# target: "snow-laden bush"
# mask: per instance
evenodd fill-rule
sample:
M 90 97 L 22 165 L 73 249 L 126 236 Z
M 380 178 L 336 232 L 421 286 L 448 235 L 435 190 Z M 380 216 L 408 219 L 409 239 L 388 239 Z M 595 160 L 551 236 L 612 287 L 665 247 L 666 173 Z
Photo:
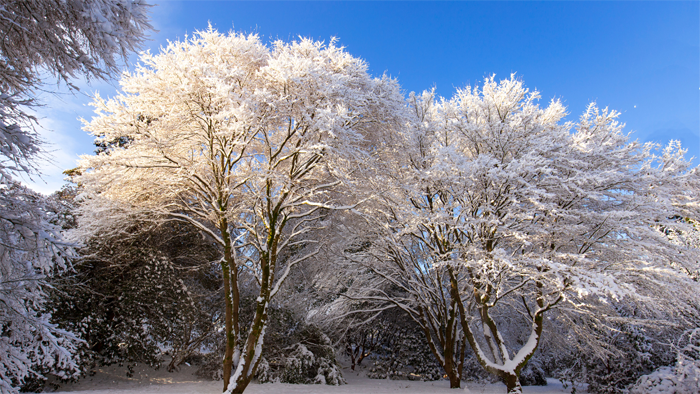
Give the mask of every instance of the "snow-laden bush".
M 462 372 L 463 380 L 476 383 L 485 384 L 494 383 L 498 381 L 495 377 L 483 369 L 476 357 L 471 354 L 467 353 L 467 355 L 465 358 Z
M 664 367 L 658 369 L 650 374 L 640 377 L 634 386 L 630 389 L 630 394 L 696 394 L 700 393 L 700 328 L 686 332 L 681 341 L 685 343 L 681 349 L 679 345 L 676 365 Z
M 519 379 L 522 386 L 547 386 L 546 374 L 540 361 L 532 358 L 521 372 Z
M 397 380 L 404 379 L 430 381 L 439 379 L 444 373 L 426 344 L 424 338 L 416 325 L 412 321 L 401 323 L 393 320 L 390 325 L 386 325 L 381 328 L 389 333 L 373 357 L 375 362 L 368 372 L 367 377 L 374 379 L 384 379 L 388 378 Z M 379 322 L 376 324 L 387 324 Z
M 0 394 L 16 393 L 21 387 L 41 388 L 49 372 L 63 379 L 75 378 L 78 374 L 79 357 L 77 353 L 82 343 L 75 334 L 56 324 L 54 316 L 47 307 L 47 295 L 51 289 L 50 281 L 52 277 L 70 270 L 75 254 L 73 248 L 62 235 L 62 231 L 71 219 L 63 202 L 55 196 L 45 197 L 3 176 L 3 153 L 0 147 Z M 5 120 L 0 102 L 0 129 Z M 0 141 L 4 141 L 3 132 L 0 130 Z
M 269 308 L 268 327 L 269 331 L 263 344 L 262 357 L 254 376 L 259 383 L 279 381 L 286 383 L 305 384 L 321 384 L 338 385 L 346 383 L 335 358 L 335 351 L 329 338 L 316 326 L 306 323 L 299 313 L 295 313 L 293 306 L 282 306 L 274 304 Z M 197 376 L 217 380 L 221 380 L 221 362 L 224 353 L 225 341 L 222 331 L 213 343 L 209 344 L 212 350 L 203 356 Z M 249 326 L 255 305 L 254 299 L 249 293 L 241 297 L 241 321 L 243 327 Z
M 642 375 L 648 373 L 660 365 L 665 365 L 656 353 L 660 353 L 657 348 L 654 352 L 653 345 L 654 339 L 645 334 L 644 330 L 631 325 L 622 325 L 619 332 L 612 331 L 608 334 L 610 349 L 616 352 L 604 357 L 586 357 L 586 378 L 589 393 L 612 394 L 622 393 Z M 666 364 L 671 361 L 667 359 Z
M 271 370 L 269 363 L 265 357 L 262 357 L 260 362 L 256 371 L 256 376 L 255 376 L 259 383 L 269 383 L 273 381 L 274 377 Z
M 308 350 L 303 344 L 296 344 L 290 354 L 286 358 L 283 372 L 281 376 L 281 381 L 286 383 L 301 384 L 308 383 L 310 379 L 315 376 L 315 368 L 313 368 L 316 361 L 313 353 Z
M 49 307 L 56 323 L 87 341 L 82 351 L 81 368 L 86 371 L 98 365 L 142 363 L 158 367 L 162 362 L 163 352 L 170 356 L 169 371 L 175 370 L 190 355 L 197 353 L 203 342 L 213 335 L 215 328 L 215 314 L 212 307 L 217 301 L 218 277 L 208 267 L 207 263 L 216 257 L 210 246 L 202 240 L 200 234 L 175 223 L 168 223 L 154 228 L 135 221 L 131 227 L 120 229 L 118 236 L 110 237 L 104 236 L 91 239 L 80 250 L 81 258 L 75 261 L 72 271 L 53 279 Z
M 581 315 L 575 318 L 562 314 L 558 316 L 557 320 L 550 323 L 548 334 L 553 340 L 542 349 L 543 366 L 547 376 L 557 378 L 571 387 L 579 388 L 585 385 L 588 393 L 603 394 L 620 394 L 627 393 L 632 385 L 643 375 L 649 374 L 658 368 L 670 365 L 675 361 L 675 352 L 669 350 L 669 338 L 678 338 L 683 332 L 683 328 L 669 323 L 667 316 L 647 314 L 636 304 L 622 301 L 608 304 L 606 309 L 602 306 L 594 306 L 601 314 L 597 316 Z M 590 304 L 598 302 L 594 299 L 589 299 Z
M 284 363 L 284 368 L 280 375 L 280 382 L 298 384 L 308 384 L 312 383 L 319 384 L 340 385 L 346 383 L 338 367 L 334 361 L 322 356 L 318 357 L 303 344 L 297 343 L 292 347 L 292 351 L 287 356 Z
M 346 383 L 341 371 L 338 366 L 335 362 L 325 358 L 321 358 L 319 361 L 319 366 L 316 377 L 317 383 L 323 384 L 334 385 L 341 385 Z
M 650 374 L 642 376 L 631 390 L 631 393 L 636 394 L 656 394 L 669 393 L 667 394 L 677 393 L 676 388 L 678 386 L 678 382 L 676 378 L 674 368 L 670 367 L 662 367 Z

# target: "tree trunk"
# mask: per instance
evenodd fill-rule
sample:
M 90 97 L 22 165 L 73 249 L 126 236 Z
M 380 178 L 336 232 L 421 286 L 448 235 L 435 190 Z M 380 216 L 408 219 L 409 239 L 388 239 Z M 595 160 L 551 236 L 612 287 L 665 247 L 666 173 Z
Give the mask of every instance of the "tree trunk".
M 226 262 L 222 261 L 222 269 L 224 273 L 225 312 L 225 326 L 226 344 L 225 353 L 223 361 L 223 375 L 224 391 L 225 391 L 229 383 L 232 370 L 233 352 L 235 344 L 233 339 L 232 326 L 232 304 L 230 295 L 229 268 Z
M 519 374 L 509 374 L 505 376 L 504 380 L 507 387 L 507 394 L 522 394 L 522 388 L 519 382 Z
M 458 372 L 453 370 L 451 374 L 447 374 L 450 381 L 450 388 L 453 389 L 458 389 L 460 388 L 461 380 L 459 374 L 457 373 Z
M 365 357 L 366 357 L 371 353 L 367 352 L 368 353 L 361 352 L 357 360 L 357 365 L 360 365 L 362 361 L 363 361 Z M 354 369 L 354 364 L 353 366 L 353 371 Z
M 351 370 L 355 371 L 356 361 L 356 350 L 353 349 L 351 345 L 347 344 L 349 345 L 346 345 L 346 350 L 347 354 L 351 357 Z
M 223 391 L 226 391 L 230 382 L 233 366 L 233 355 L 240 339 L 238 319 L 239 309 L 239 293 L 237 279 L 237 275 L 238 271 L 234 261 L 230 235 L 228 231 L 227 219 L 223 218 L 220 223 L 220 230 L 225 243 L 224 248 L 224 257 L 221 262 L 224 283 L 225 303 L 225 325 L 226 345 L 223 363 Z
M 443 369 L 450 382 L 450 388 L 460 388 L 464 354 L 464 341 L 460 340 L 460 335 L 458 329 L 459 321 L 459 317 L 453 293 L 450 293 L 451 298 L 449 307 L 444 308 L 447 312 L 447 322 L 441 322 L 444 328 L 438 328 L 428 320 L 427 313 L 419 306 L 420 313 L 419 317 L 421 326 L 428 341 L 429 348 Z M 436 346 L 436 341 L 439 343 L 440 347 Z M 436 331 L 441 329 L 441 334 Z
M 271 293 L 271 289 L 274 276 L 274 267 L 277 255 L 276 251 L 277 241 L 271 233 L 268 254 L 262 256 L 260 260 L 262 273 L 260 284 L 260 291 L 252 324 L 236 370 L 233 377 L 235 381 L 229 384 L 226 393 L 238 394 L 242 394 L 254 376 L 256 370 L 261 358 L 262 348 L 267 320 L 268 316 L 267 312 Z
M 233 387 L 226 393 L 238 394 L 242 394 L 254 376 L 261 358 L 262 348 L 267 318 L 267 299 L 265 301 L 258 303 L 253 323 L 245 345 L 244 350 L 233 378 L 236 380 L 232 383 Z
M 445 338 L 444 350 L 445 358 L 445 367 L 450 383 L 450 388 L 460 388 L 463 360 L 463 351 L 459 351 L 458 347 L 460 342 L 458 328 L 459 324 L 458 311 L 456 305 L 459 300 L 459 293 L 456 284 L 451 283 L 451 288 L 449 293 L 451 299 L 450 301 L 449 316 Z M 462 359 L 455 359 L 461 357 Z M 452 271 L 450 266 L 449 270 Z

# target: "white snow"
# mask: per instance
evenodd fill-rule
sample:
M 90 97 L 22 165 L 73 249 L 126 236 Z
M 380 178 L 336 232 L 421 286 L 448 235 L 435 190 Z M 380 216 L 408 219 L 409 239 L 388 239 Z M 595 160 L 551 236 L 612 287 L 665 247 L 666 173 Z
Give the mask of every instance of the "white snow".
M 125 377 L 126 368 L 112 367 L 99 368 L 93 377 L 87 377 L 75 384 L 63 384 L 56 392 L 79 392 L 83 394 L 142 394 L 161 393 L 184 394 L 221 394 L 223 382 L 198 379 L 194 374 L 196 367 L 183 365 L 180 372 L 169 373 L 163 368 L 157 371 L 139 366 L 135 368 L 134 378 Z M 258 384 L 254 381 L 246 388 L 245 393 L 252 394 L 295 394 L 299 393 L 320 394 L 388 394 L 403 393 L 426 394 L 449 393 L 459 394 L 463 392 L 475 394 L 506 394 L 506 389 L 504 384 L 488 384 L 462 383 L 462 390 L 453 390 L 449 388 L 449 381 L 445 380 L 430 382 L 399 380 L 381 380 L 365 378 L 364 372 L 351 373 L 350 369 L 344 369 L 343 373 L 348 385 L 334 386 L 317 384 L 309 385 L 277 383 Z M 532 394 L 549 393 L 570 393 L 571 389 L 564 389 L 559 381 L 548 378 L 548 386 L 523 386 L 523 392 Z

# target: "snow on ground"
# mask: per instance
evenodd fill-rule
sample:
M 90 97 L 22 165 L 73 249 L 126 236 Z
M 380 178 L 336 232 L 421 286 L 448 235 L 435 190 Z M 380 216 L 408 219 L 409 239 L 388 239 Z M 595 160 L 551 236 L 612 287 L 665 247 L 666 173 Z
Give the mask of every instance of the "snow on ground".
M 156 370 L 146 367 L 136 367 L 132 378 L 126 377 L 126 368 L 113 366 L 98 368 L 94 376 L 81 379 L 78 383 L 62 384 L 56 392 L 78 392 L 82 394 L 150 394 L 154 393 L 175 394 L 220 394 L 224 385 L 221 381 L 202 380 L 194 375 L 195 367 L 183 366 L 179 372 L 169 373 L 163 368 Z M 402 380 L 379 380 L 366 378 L 363 372 L 355 373 L 345 368 L 343 372 L 348 384 L 340 386 L 316 385 L 301 385 L 278 383 L 259 384 L 251 383 L 246 390 L 246 394 L 299 394 L 303 393 L 316 394 L 394 394 L 398 393 L 415 394 L 462 393 L 481 394 L 505 394 L 506 390 L 503 384 L 484 384 L 464 383 L 461 390 L 450 390 L 448 381 L 425 382 Z M 571 389 L 564 389 L 559 381 L 549 378 L 547 387 L 524 387 L 524 393 L 534 394 L 547 393 L 569 393 Z

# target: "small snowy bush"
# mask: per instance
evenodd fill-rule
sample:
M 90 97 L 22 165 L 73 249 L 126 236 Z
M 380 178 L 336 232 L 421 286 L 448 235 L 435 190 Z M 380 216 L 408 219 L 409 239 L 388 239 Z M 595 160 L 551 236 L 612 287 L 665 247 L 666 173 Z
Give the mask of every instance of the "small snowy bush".
M 625 319 L 633 319 L 635 315 L 622 305 L 611 305 L 607 320 L 580 338 L 572 326 L 568 327 L 560 326 L 559 330 L 574 339 L 567 342 L 565 334 L 559 337 L 559 343 L 546 350 L 545 357 L 545 368 L 549 376 L 555 377 L 574 387 L 580 384 L 586 384 L 588 393 L 603 394 L 620 394 L 627 393 L 632 385 L 641 377 L 659 368 L 673 363 L 674 355 L 664 343 L 671 337 L 680 335 L 681 331 L 661 325 L 656 330 L 645 324 L 635 324 Z M 580 325 L 593 325 L 597 322 L 580 320 Z M 563 347 L 567 343 L 571 344 L 569 349 Z
M 55 323 L 86 341 L 80 351 L 80 366 L 86 373 L 101 365 L 141 363 L 156 367 L 161 365 L 165 354 L 170 361 L 168 371 L 174 371 L 189 356 L 198 353 L 203 343 L 213 336 L 216 328 L 218 277 L 208 267 L 208 262 L 216 257 L 216 251 L 202 239 L 200 234 L 172 222 L 161 226 L 149 226 L 134 220 L 131 226 L 120 229 L 120 235 L 93 237 L 80 250 L 81 258 L 74 261 L 73 269 L 52 279 L 48 307 Z
M 546 374 L 540 361 L 536 359 L 531 359 L 525 367 L 521 372 L 519 379 L 522 386 L 547 386 Z
M 255 377 L 259 383 L 269 383 L 273 381 L 273 375 L 272 375 L 269 363 L 265 357 L 262 357 L 255 374 Z
M 343 378 L 342 373 L 337 364 L 325 358 L 319 358 L 319 366 L 316 378 L 318 383 L 322 383 L 330 385 L 341 385 L 346 383 L 345 379 Z
M 700 328 L 687 332 L 681 339 L 685 344 L 678 352 L 677 360 L 674 366 L 660 368 L 650 374 L 640 377 L 634 386 L 630 389 L 631 394 L 700 394 Z
M 321 356 L 317 357 L 304 344 L 298 343 L 293 346 L 291 353 L 287 355 L 280 378 L 281 382 L 297 384 L 308 384 L 312 383 L 319 384 L 340 385 L 345 383 L 341 373 L 334 361 Z
M 316 377 L 314 365 L 316 361 L 314 354 L 307 349 L 303 344 L 297 344 L 292 348 L 294 349 L 286 358 L 283 372 L 281 376 L 281 381 L 285 383 L 302 384 L 308 383 L 312 376 Z
M 668 367 L 662 367 L 650 374 L 642 376 L 631 390 L 631 394 L 664 394 L 662 393 L 673 394 L 678 393 L 676 390 L 678 383 L 674 372 L 674 368 Z

